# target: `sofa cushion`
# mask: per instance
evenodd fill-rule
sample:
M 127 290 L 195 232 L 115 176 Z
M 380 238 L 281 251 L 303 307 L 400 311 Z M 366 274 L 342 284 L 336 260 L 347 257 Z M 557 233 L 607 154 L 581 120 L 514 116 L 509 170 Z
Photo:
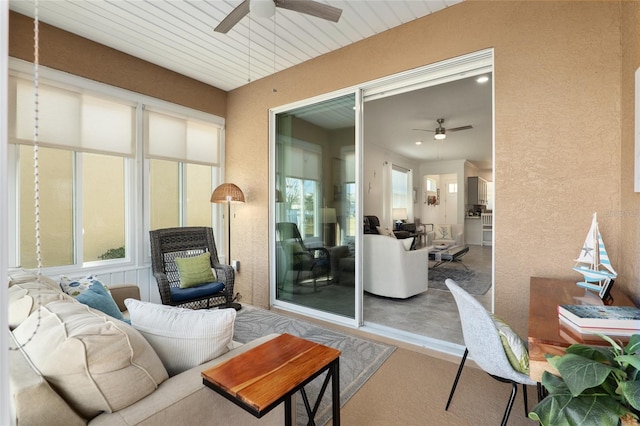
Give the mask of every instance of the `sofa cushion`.
M 214 271 L 211 267 L 210 254 L 208 251 L 200 255 L 196 256 L 182 258 L 178 257 L 174 259 L 180 276 L 180 288 L 188 288 L 217 281 Z
M 233 330 L 236 313 L 235 309 L 203 310 L 194 310 L 155 304 L 131 299 L 126 299 L 125 303 L 129 312 L 132 325 L 142 334 L 153 347 L 171 376 L 216 358 L 227 351 L 233 335 Z
M 168 377 L 166 370 L 151 346 L 139 332 L 129 325 L 79 303 L 67 301 L 54 301 L 40 308 L 38 313 L 31 314 L 13 333 L 17 342 L 23 345 L 23 351 L 33 365 L 62 397 L 84 418 L 91 418 L 103 411 L 112 412 L 128 406 L 150 394 Z
M 63 300 L 73 300 L 72 298 L 45 282 L 30 281 L 32 282 L 24 282 L 12 285 L 8 290 L 8 324 L 11 329 L 15 328 L 28 318 L 30 314 L 37 310 L 41 306 L 48 304 L 49 302 Z

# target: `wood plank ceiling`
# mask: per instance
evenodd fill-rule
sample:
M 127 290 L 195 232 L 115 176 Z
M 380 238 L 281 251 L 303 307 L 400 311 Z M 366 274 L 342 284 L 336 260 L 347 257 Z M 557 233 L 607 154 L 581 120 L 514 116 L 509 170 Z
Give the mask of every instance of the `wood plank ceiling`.
M 344 10 L 340 20 L 336 23 L 277 7 L 274 18 L 261 18 L 246 16 L 226 34 L 216 33 L 212 29 L 239 4 L 241 0 L 194 0 L 190 1 L 168 0 L 39 0 L 38 11 L 41 21 L 227 91 L 337 49 L 458 3 L 463 0 L 375 0 L 367 1 L 319 0 Z M 34 17 L 34 0 L 10 0 L 10 9 L 27 16 Z

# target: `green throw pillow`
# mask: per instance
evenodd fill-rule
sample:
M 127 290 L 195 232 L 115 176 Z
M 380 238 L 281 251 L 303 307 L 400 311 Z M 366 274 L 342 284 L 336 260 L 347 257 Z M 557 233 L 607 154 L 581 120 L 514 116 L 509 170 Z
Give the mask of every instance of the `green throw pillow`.
M 528 375 L 529 373 L 529 356 L 527 347 L 523 341 L 510 327 L 510 326 L 496 316 L 492 315 L 493 320 L 499 333 L 502 345 L 505 351 L 507 358 L 514 369 L 520 373 Z
M 175 258 L 175 262 L 180 276 L 180 287 L 185 288 L 197 286 L 202 284 L 214 282 L 216 281 L 216 277 L 210 263 L 210 252 L 206 252 L 197 256 L 182 258 Z

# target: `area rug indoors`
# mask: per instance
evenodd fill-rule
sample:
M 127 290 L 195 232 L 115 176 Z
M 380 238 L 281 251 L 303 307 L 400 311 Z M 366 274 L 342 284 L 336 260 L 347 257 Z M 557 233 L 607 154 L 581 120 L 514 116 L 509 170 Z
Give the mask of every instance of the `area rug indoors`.
M 396 347 L 345 334 L 304 321 L 292 318 L 246 304 L 237 313 L 234 329 L 234 340 L 245 343 L 271 333 L 287 333 L 337 349 L 341 351 L 339 376 L 340 384 L 340 403 L 342 407 L 377 370 L 394 351 Z M 330 385 L 325 393 L 316 415 L 315 424 L 320 425 L 326 424 L 332 416 L 331 401 L 331 390 Z M 305 388 L 311 404 L 315 403 L 325 377 L 324 373 L 309 384 Z M 297 425 L 307 425 L 308 419 L 302 397 L 296 394 Z
M 453 279 L 462 288 L 472 295 L 484 295 L 491 287 L 491 275 L 489 274 L 472 270 L 467 270 L 462 267 L 440 267 L 436 268 L 430 268 L 428 274 L 428 283 L 429 289 L 445 290 L 449 291 L 445 284 L 445 279 Z

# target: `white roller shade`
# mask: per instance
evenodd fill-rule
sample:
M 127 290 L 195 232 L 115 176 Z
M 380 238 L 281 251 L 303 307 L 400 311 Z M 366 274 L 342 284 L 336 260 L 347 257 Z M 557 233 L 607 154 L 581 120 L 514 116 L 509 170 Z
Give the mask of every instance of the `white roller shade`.
M 320 180 L 320 154 L 315 152 L 304 149 L 298 146 L 289 146 L 285 154 L 285 174 L 289 177 L 312 180 Z
M 135 108 L 130 104 L 113 101 L 40 83 L 38 90 L 38 142 L 46 146 L 75 150 L 129 156 L 133 156 L 134 148 L 134 138 Z M 31 143 L 33 139 L 35 111 L 33 82 L 12 76 L 15 80 L 16 104 L 14 143 Z
M 219 162 L 220 138 L 221 126 L 183 118 L 153 111 L 145 110 L 145 138 L 146 154 L 148 158 L 152 158 L 216 166 Z
M 85 95 L 82 98 L 82 112 L 81 145 L 88 150 L 132 155 L 134 150 L 134 119 L 135 109 L 131 106 L 105 100 Z

